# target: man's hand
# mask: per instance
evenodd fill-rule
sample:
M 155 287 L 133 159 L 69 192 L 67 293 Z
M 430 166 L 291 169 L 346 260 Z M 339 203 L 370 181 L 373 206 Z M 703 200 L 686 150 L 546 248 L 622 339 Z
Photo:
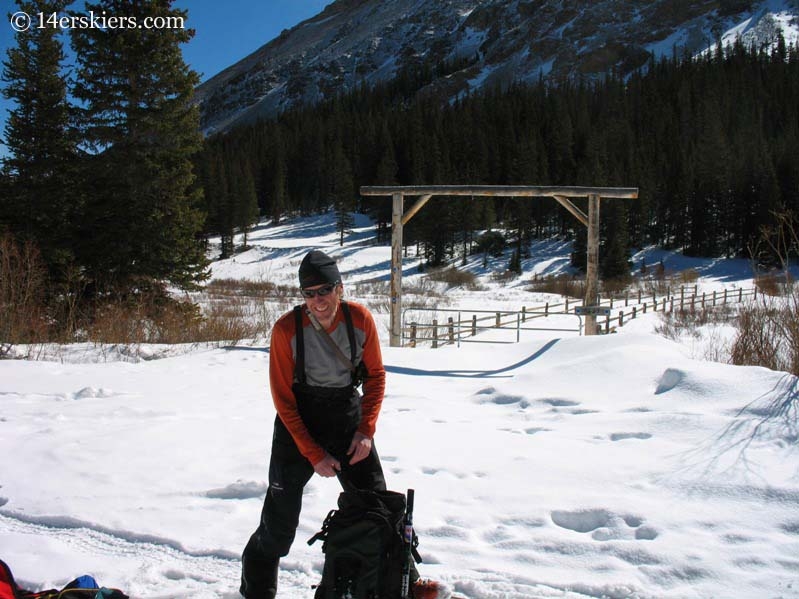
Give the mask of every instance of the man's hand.
M 340 472 L 341 468 L 340 462 L 330 455 L 326 453 L 325 457 L 314 465 L 314 471 L 319 475 L 323 477 L 334 477 Z
M 370 454 L 372 446 L 372 439 L 359 432 L 356 432 L 347 453 L 350 458 L 349 462 L 351 466 L 365 459 Z

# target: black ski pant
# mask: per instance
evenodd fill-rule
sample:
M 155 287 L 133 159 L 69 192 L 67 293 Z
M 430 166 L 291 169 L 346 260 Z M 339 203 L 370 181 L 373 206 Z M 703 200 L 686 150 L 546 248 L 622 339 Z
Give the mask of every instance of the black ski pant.
M 271 571 L 271 566 L 281 557 L 287 555 L 295 537 L 300 515 L 304 487 L 314 474 L 313 466 L 300 452 L 282 421 L 277 416 L 275 420 L 269 471 L 269 485 L 262 510 L 259 526 L 249 539 L 242 557 L 242 579 L 241 594 L 248 598 L 258 598 L 264 596 L 259 588 L 272 582 L 263 580 L 265 571 Z M 312 433 L 327 451 L 341 463 L 342 469 L 337 476 L 343 490 L 386 490 L 386 484 L 379 457 L 373 442 L 369 456 L 352 466 L 346 453 L 357 429 L 361 413 L 359 408 L 356 413 L 350 412 L 351 419 L 356 425 L 336 429 L 345 432 L 331 435 L 317 433 L 309 426 Z M 336 419 L 332 418 L 319 417 L 319 422 L 326 422 L 328 426 Z M 301 400 L 298 393 L 298 403 L 307 407 L 308 402 Z

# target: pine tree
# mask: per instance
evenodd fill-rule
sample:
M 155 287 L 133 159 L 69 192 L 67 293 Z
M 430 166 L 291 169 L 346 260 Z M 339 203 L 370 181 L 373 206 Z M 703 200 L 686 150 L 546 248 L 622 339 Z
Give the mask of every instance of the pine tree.
M 355 188 L 351 172 L 351 164 L 344 154 L 343 149 L 340 143 L 335 143 L 330 162 L 330 183 L 329 198 L 334 207 L 336 215 L 336 228 L 340 238 L 340 245 L 343 245 L 345 236 L 351 231 L 354 224 L 352 213 L 355 208 Z
M 274 224 L 278 224 L 283 214 L 288 207 L 287 172 L 284 143 L 279 128 L 273 141 L 274 145 L 273 152 L 274 157 L 273 162 L 269 167 L 272 182 L 269 195 L 270 203 L 270 212 Z
M 233 183 L 234 195 L 233 219 L 236 227 L 243 235 L 243 248 L 247 249 L 248 235 L 252 225 L 257 223 L 260 215 L 255 188 L 254 179 L 248 162 L 240 159 Z
M 52 274 L 58 279 L 72 259 L 73 226 L 79 209 L 79 197 L 75 190 L 76 140 L 70 121 L 70 107 L 67 100 L 66 85 L 61 69 L 64 53 L 57 29 L 32 27 L 16 34 L 17 46 L 9 49 L 7 59 L 3 64 L 4 97 L 15 102 L 15 107 L 11 109 L 5 128 L 5 141 L 10 155 L 3 160 L 3 173 L 6 177 L 6 189 L 0 200 L 0 220 L 13 232 L 36 242 Z M 20 10 L 30 14 L 61 12 L 68 3 L 64 0 L 21 0 L 17 3 Z
M 185 21 L 187 12 L 172 8 L 173 0 L 102 0 L 86 4 L 85 10 L 101 14 L 124 15 L 142 25 L 149 18 L 171 19 L 173 28 L 72 29 L 72 38 L 78 65 L 74 94 L 83 104 L 80 113 L 85 141 L 96 153 L 92 161 L 93 186 L 87 209 L 84 262 L 99 289 L 130 289 L 144 281 L 165 281 L 188 290 L 207 277 L 204 247 L 197 236 L 204 218 L 199 209 L 202 191 L 196 184 L 190 157 L 201 147 L 198 110 L 190 101 L 199 77 L 185 65 L 180 48 L 194 33 L 178 25 Z
M 627 210 L 626 205 L 615 200 L 605 212 L 605 219 L 606 239 L 600 250 L 600 273 L 603 279 L 614 279 L 625 280 L 629 279 L 631 266 L 628 255 Z

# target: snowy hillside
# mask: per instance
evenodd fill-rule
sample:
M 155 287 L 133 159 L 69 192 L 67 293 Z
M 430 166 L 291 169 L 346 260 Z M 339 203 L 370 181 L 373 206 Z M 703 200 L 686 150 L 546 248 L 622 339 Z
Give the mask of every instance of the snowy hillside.
M 329 4 L 322 13 L 295 26 L 197 87 L 197 95 L 202 115 L 202 127 L 206 134 L 228 129 L 236 124 L 273 116 L 293 106 L 315 103 L 363 85 L 372 86 L 392 79 L 402 70 L 422 63 L 444 69 L 421 93 L 449 99 L 477 89 L 516 82 L 536 82 L 540 78 L 591 78 L 612 71 L 626 75 L 645 64 L 652 54 L 657 58 L 685 50 L 694 55 L 714 45 L 719 36 L 728 44 L 740 36 L 747 45 L 772 47 L 780 33 L 790 45 L 799 40 L 799 9 L 796 0 L 761 0 L 754 2 L 694 2 L 611 0 L 577 3 L 547 0 L 450 0 L 443 2 L 408 0 L 340 0 Z
M 375 441 L 392 490 L 415 489 L 422 575 L 443 580 L 471 599 L 598 598 L 799 598 L 799 379 L 784 373 L 697 360 L 690 348 L 653 334 L 658 317 L 650 313 L 608 336 L 582 337 L 575 333 L 527 332 L 519 343 L 412 349 L 383 347 L 388 387 Z M 0 361 L 0 546 L 0 557 L 9 563 L 23 587 L 54 588 L 85 572 L 140 599 L 179 597 L 202 599 L 237 597 L 240 552 L 258 520 L 264 493 L 274 411 L 267 391 L 267 348 L 260 344 L 198 350 L 162 359 L 90 363 L 91 348 L 63 352 L 61 361 Z M 344 247 L 338 247 L 330 218 L 322 216 L 259 228 L 249 237 L 255 248 L 213 266 L 214 277 L 252 277 L 293 285 L 298 261 L 311 246 L 338 256 L 350 299 L 376 287 L 354 282 L 387 280 L 389 248 L 372 244 L 365 220 Z M 336 504 L 337 482 L 317 477 L 307 486 L 297 542 L 281 564 L 279 598 L 310 598 L 323 566 L 321 548 L 304 544 Z M 522 280 L 505 284 L 490 277 L 496 265 L 474 256 L 466 267 L 477 274 L 483 290 L 447 292 L 449 306 L 514 308 L 535 301 Z M 745 263 L 692 261 L 707 288 L 750 285 Z M 525 280 L 532 272 L 553 273 L 567 269 L 568 248 L 542 242 L 525 263 Z M 677 256 L 650 250 L 637 256 L 676 269 L 685 267 Z M 410 256 L 405 266 L 407 285 L 420 283 L 416 259 Z M 386 314 L 377 313 L 383 339 L 387 341 Z

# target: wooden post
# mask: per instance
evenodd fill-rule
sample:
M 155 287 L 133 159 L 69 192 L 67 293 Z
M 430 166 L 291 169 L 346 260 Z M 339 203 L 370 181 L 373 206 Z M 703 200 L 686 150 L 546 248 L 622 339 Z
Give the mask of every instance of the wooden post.
M 501 326 L 501 316 L 499 312 L 496 312 L 496 317 L 495 326 L 496 328 L 500 328 Z
M 438 323 L 437 319 L 433 319 L 432 328 L 433 326 L 433 336 L 432 347 L 437 349 L 438 345 Z
M 473 314 L 472 319 L 472 336 L 476 336 L 477 332 L 477 316 Z
M 526 307 L 524 306 L 522 306 L 521 315 L 521 319 L 523 323 L 526 322 Z
M 416 347 L 417 337 L 417 322 L 412 322 L 410 326 L 410 335 L 409 346 L 413 348 Z
M 588 218 L 587 253 L 586 286 L 584 300 L 584 306 L 591 306 L 596 304 L 598 289 L 599 240 L 599 220 L 600 196 L 596 194 L 589 194 L 588 199 Z M 597 330 L 596 315 L 590 314 L 585 316 L 585 335 L 595 335 Z
M 449 340 L 451 344 L 455 343 L 454 329 L 454 325 L 453 318 L 452 317 L 448 317 L 448 330 Z
M 401 331 L 402 251 L 403 226 L 402 222 L 403 210 L 403 195 L 395 192 L 392 196 L 392 240 L 390 286 L 390 347 L 398 347 L 402 346 Z
M 620 310 L 618 315 L 619 325 L 620 329 L 624 324 L 624 311 L 622 310 Z

